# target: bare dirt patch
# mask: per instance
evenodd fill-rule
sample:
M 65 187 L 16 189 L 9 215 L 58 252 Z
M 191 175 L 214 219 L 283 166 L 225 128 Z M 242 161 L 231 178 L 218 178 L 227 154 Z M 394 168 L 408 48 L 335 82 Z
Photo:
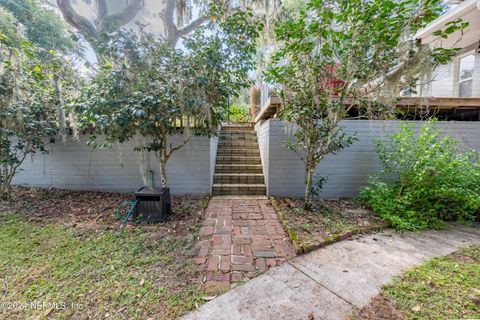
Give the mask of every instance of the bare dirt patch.
M 390 299 L 386 298 L 381 295 L 378 295 L 371 300 L 370 304 L 359 310 L 355 312 L 351 319 L 366 320 L 401 320 L 405 319 L 402 313 L 395 306 Z

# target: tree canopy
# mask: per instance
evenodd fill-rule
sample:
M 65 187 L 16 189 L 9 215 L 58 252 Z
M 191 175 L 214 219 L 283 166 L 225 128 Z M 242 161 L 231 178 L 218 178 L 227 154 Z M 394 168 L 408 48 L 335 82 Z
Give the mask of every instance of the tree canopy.
M 0 0 L 0 6 L 12 14 L 15 18 L 17 24 L 21 25 L 24 29 L 25 37 L 29 39 L 35 46 L 42 49 L 46 52 L 53 49 L 58 52 L 67 53 L 78 48 L 78 44 L 74 35 L 68 30 L 68 26 L 58 14 L 53 9 L 48 7 L 48 2 L 45 0 Z

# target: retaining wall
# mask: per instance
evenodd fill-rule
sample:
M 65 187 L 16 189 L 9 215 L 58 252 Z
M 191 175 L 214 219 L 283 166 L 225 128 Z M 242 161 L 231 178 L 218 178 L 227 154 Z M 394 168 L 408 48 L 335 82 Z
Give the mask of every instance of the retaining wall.
M 350 147 L 335 155 L 329 155 L 323 160 L 317 169 L 317 173 L 328 178 L 323 190 L 321 197 L 328 199 L 345 198 L 350 198 L 356 195 L 361 187 L 365 184 L 370 174 L 381 169 L 374 145 L 376 139 L 399 130 L 400 121 L 374 121 L 346 120 L 340 124 L 347 133 L 352 134 L 356 132 L 359 140 L 353 143 Z M 298 154 L 284 146 L 285 141 L 292 138 L 293 127 L 285 122 L 274 119 L 270 119 L 261 125 L 257 123 L 256 128 L 267 187 L 267 195 L 279 196 L 302 197 L 304 193 L 304 165 Z M 449 134 L 460 140 L 464 148 L 480 150 L 480 122 L 438 122 L 436 126 L 445 134 Z
M 132 192 L 144 185 L 140 173 L 139 152 L 134 151 L 134 142 L 124 143 L 111 149 L 93 149 L 85 144 L 87 136 L 81 136 L 79 141 L 57 142 L 50 145 L 48 154 L 38 154 L 26 159 L 14 180 L 14 184 L 44 187 L 55 187 L 64 189 L 109 191 L 114 192 Z M 217 138 L 195 137 L 184 146 L 174 152 L 167 164 L 168 183 L 172 194 L 208 194 L 211 190 L 213 171 L 216 152 Z M 153 154 L 147 153 L 146 169 L 154 172 L 154 186 L 161 186 L 158 162 Z M 182 136 L 172 136 L 169 141 L 175 145 L 182 141 Z

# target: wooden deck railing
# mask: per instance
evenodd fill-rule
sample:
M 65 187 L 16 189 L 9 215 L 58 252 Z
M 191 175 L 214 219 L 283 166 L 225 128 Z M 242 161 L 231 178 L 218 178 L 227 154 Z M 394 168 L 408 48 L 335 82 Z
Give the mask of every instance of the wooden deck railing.
M 257 115 L 255 117 L 254 123 L 256 123 L 260 121 L 264 121 L 269 119 L 275 117 L 275 116 L 279 110 L 282 104 L 280 97 L 276 96 L 272 96 L 268 98 L 268 99 Z

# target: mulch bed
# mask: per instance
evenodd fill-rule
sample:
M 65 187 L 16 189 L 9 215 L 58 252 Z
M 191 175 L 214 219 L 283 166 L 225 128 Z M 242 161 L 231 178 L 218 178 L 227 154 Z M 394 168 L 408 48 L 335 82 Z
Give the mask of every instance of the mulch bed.
M 389 227 L 388 223 L 381 219 L 374 213 L 366 209 L 362 208 L 351 200 L 316 200 L 309 211 L 303 209 L 303 200 L 294 198 L 283 198 L 279 199 L 272 199 L 272 203 L 277 211 L 298 254 L 305 253 L 337 241 L 346 239 L 356 234 L 376 232 Z
M 124 201 L 134 199 L 134 194 L 127 194 L 100 192 L 63 190 L 54 188 L 13 187 L 12 200 L 0 202 L 0 212 L 19 214 L 30 222 L 41 224 L 56 223 L 83 229 L 111 229 L 120 228 L 122 224 L 116 217 L 115 213 L 119 205 Z M 130 220 L 125 227 L 133 229 L 139 226 L 145 229 L 152 229 L 155 233 L 182 236 L 192 233 L 193 229 L 198 228 L 199 221 L 203 218 L 203 213 L 208 201 L 207 197 L 181 196 L 172 196 L 172 214 L 166 222 L 153 225 L 139 224 Z M 129 206 L 125 206 L 121 212 L 122 217 L 128 212 Z

